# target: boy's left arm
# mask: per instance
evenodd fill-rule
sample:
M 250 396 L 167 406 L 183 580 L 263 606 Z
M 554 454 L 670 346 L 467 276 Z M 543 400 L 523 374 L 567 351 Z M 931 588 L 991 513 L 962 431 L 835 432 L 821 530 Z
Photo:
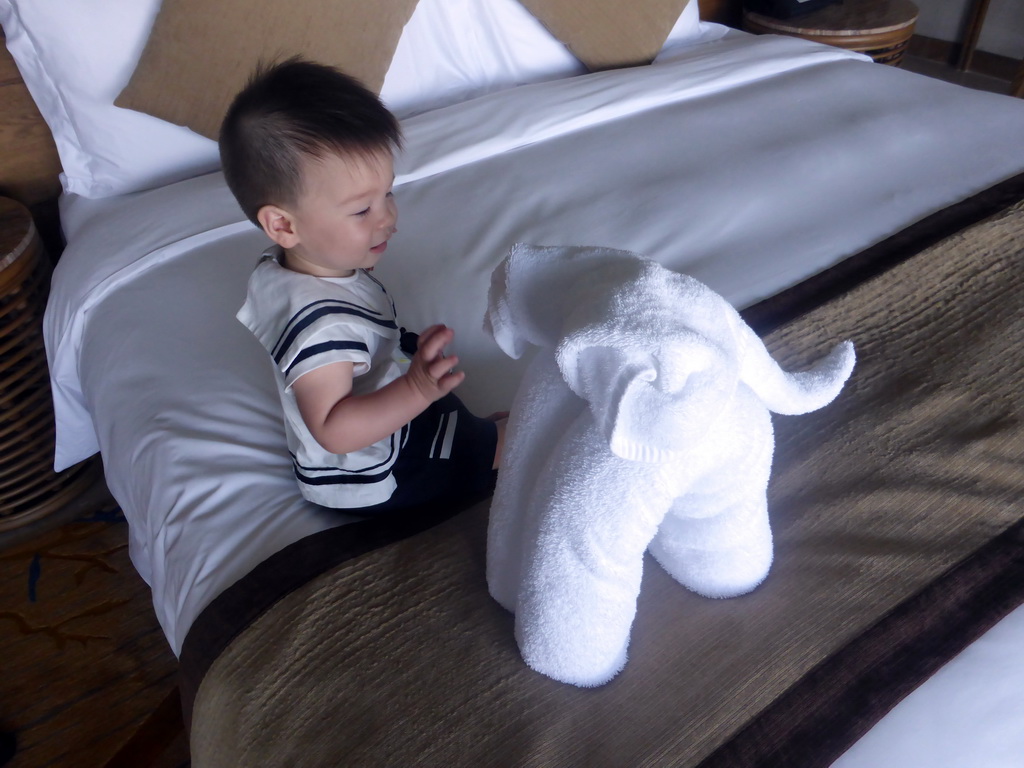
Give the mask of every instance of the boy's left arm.
M 440 325 L 429 328 L 420 335 L 419 347 L 407 372 L 377 391 L 363 395 L 352 395 L 353 364 L 349 362 L 332 363 L 313 370 L 299 377 L 292 386 L 301 415 L 309 431 L 325 450 L 340 454 L 362 449 L 392 434 L 425 410 L 430 403 L 442 397 L 461 383 L 465 374 L 452 370 L 458 361 L 458 357 L 444 357 L 443 350 L 453 337 L 453 330 Z

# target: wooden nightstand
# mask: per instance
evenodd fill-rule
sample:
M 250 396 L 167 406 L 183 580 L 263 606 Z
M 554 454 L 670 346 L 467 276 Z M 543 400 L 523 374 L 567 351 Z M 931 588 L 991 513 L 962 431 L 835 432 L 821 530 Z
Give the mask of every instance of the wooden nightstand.
M 910 0 L 846 0 L 839 4 L 831 5 L 813 13 L 788 19 L 777 19 L 747 11 L 743 14 L 743 29 L 760 34 L 770 33 L 799 37 L 868 54 L 877 62 L 898 66 L 909 42 L 918 16 L 918 7 Z
M 53 472 L 55 426 L 46 356 L 42 334 L 42 320 L 49 286 L 50 266 L 29 211 L 16 201 L 0 197 L 0 532 L 24 525 L 55 511 L 91 485 L 97 478 L 96 462 L 86 462 L 59 474 Z

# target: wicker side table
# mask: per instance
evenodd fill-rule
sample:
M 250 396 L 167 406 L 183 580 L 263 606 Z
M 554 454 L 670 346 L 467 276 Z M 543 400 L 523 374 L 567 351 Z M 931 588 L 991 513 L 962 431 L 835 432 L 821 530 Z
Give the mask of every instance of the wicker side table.
M 53 472 L 54 440 L 55 428 L 47 363 L 42 334 L 42 321 L 49 285 L 50 267 L 30 213 L 20 203 L 0 197 L 0 532 L 30 523 L 58 509 L 93 483 L 98 475 L 94 462 L 87 462 L 60 473 Z
M 910 0 L 846 0 L 842 3 L 828 6 L 812 13 L 787 19 L 778 19 L 748 11 L 743 14 L 743 29 L 760 34 L 771 33 L 798 37 L 868 54 L 875 62 L 899 66 L 911 38 L 918 15 L 918 7 Z

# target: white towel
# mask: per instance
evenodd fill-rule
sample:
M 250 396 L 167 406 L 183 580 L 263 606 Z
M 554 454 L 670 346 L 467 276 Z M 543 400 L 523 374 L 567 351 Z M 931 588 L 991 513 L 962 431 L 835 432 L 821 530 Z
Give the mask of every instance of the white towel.
M 684 586 L 711 597 L 726 597 L 750 591 L 765 578 L 773 555 L 765 500 L 773 443 L 769 410 L 800 414 L 825 405 L 837 395 L 854 365 L 852 344 L 840 344 L 809 373 L 783 373 L 731 305 L 701 283 L 634 254 L 602 248 L 517 246 L 494 272 L 485 324 L 503 350 L 517 358 L 532 346 L 539 347 L 513 403 L 488 532 L 487 577 L 492 596 L 516 615 L 516 637 L 525 661 L 533 668 L 558 680 L 589 687 L 607 682 L 624 666 L 646 549 Z

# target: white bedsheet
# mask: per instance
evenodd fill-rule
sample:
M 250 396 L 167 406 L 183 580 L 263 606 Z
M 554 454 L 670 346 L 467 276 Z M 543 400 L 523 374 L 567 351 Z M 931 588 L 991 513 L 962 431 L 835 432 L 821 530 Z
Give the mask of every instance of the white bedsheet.
M 833 764 L 832 768 L 1018 768 L 1024 764 L 1024 609 L 1022 605 L 948 663 L 901 702 Z
M 523 363 L 503 356 L 481 329 L 490 272 L 516 240 L 549 245 L 593 244 L 641 252 L 707 283 L 740 307 L 775 293 L 941 208 L 1024 170 L 1024 102 L 962 89 L 868 62 L 853 54 L 791 38 L 733 36 L 682 51 L 653 67 L 596 74 L 502 92 L 412 118 L 405 125 L 407 151 L 397 166 L 398 232 L 376 272 L 393 292 L 402 322 L 411 329 L 442 321 L 456 328 L 455 348 L 468 375 L 458 394 L 481 414 L 508 406 Z M 152 588 L 157 616 L 176 654 L 194 618 L 213 598 L 267 556 L 301 537 L 347 520 L 303 502 L 292 479 L 271 371 L 263 349 L 234 318 L 249 273 L 266 241 L 241 215 L 218 173 L 156 190 L 110 200 L 65 199 L 63 209 L 69 243 L 56 272 L 45 324 L 58 422 L 56 467 L 68 466 L 102 448 L 108 482 L 130 522 L 132 561 Z

